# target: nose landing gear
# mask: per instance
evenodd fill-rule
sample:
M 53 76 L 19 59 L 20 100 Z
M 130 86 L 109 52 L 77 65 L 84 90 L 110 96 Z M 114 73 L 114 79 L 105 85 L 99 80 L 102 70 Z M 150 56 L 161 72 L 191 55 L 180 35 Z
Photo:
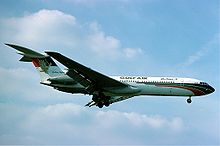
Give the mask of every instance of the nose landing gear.
M 189 103 L 189 105 L 192 101 L 191 96 L 187 99 L 187 103 Z

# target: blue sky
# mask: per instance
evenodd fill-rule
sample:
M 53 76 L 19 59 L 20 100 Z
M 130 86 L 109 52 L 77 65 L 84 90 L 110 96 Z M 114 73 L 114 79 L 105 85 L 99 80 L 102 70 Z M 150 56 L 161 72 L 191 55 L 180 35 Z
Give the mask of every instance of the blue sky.
M 111 0 L 107 1 L 95 0 L 42 0 L 36 1 L 22 0 L 18 1 L 8 0 L 1 0 L 0 5 L 0 42 L 1 46 L 0 71 L 0 144 L 140 144 L 191 145 L 219 145 L 220 141 L 219 76 L 219 1 L 197 0 L 139 0 L 135 1 L 125 0 Z M 39 84 L 39 76 L 31 64 L 18 62 L 20 56 L 12 49 L 6 47 L 3 43 L 13 43 L 25 46 L 40 52 L 47 50 L 58 51 L 94 69 L 107 75 L 132 75 L 188 77 L 200 79 L 206 81 L 216 89 L 215 93 L 199 98 L 193 98 L 193 103 L 188 105 L 185 98 L 175 97 L 162 97 L 142 96 L 111 105 L 110 107 L 101 109 L 83 107 L 92 97 L 81 95 L 73 95 L 60 92 Z

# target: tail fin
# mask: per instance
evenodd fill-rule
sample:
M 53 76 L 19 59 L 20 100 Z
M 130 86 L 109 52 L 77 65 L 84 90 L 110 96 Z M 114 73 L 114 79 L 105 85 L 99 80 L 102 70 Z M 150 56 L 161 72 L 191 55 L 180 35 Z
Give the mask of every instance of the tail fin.
M 41 81 L 44 81 L 50 78 L 50 77 L 54 77 L 63 75 L 64 73 L 56 64 L 52 59 L 51 57 L 47 56 L 43 57 L 45 58 L 32 58 L 32 62 L 38 71 L 41 77 Z
M 4 44 L 11 47 L 20 52 L 17 53 L 24 56 L 18 61 L 27 62 L 32 62 L 38 71 L 40 75 L 41 79 L 41 82 L 47 81 L 50 77 L 52 77 L 64 75 L 64 73 L 56 64 L 52 59 L 50 56 L 41 54 L 41 53 L 36 52 L 30 49 L 16 45 L 10 44 Z

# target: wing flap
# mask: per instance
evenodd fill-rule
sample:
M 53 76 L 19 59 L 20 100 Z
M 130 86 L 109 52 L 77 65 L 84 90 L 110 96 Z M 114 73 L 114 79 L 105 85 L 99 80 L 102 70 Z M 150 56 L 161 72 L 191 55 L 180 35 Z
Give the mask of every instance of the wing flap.
M 75 81 L 79 83 L 85 87 L 86 87 L 90 86 L 92 82 L 81 74 L 77 72 L 77 71 L 73 69 L 69 69 L 66 74 L 75 80 Z

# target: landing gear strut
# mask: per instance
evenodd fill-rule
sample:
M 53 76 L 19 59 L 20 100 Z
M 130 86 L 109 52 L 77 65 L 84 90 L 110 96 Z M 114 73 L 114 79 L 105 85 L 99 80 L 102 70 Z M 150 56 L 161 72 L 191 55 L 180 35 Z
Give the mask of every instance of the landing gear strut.
M 187 103 L 189 103 L 189 105 L 192 101 L 191 96 L 187 99 Z

